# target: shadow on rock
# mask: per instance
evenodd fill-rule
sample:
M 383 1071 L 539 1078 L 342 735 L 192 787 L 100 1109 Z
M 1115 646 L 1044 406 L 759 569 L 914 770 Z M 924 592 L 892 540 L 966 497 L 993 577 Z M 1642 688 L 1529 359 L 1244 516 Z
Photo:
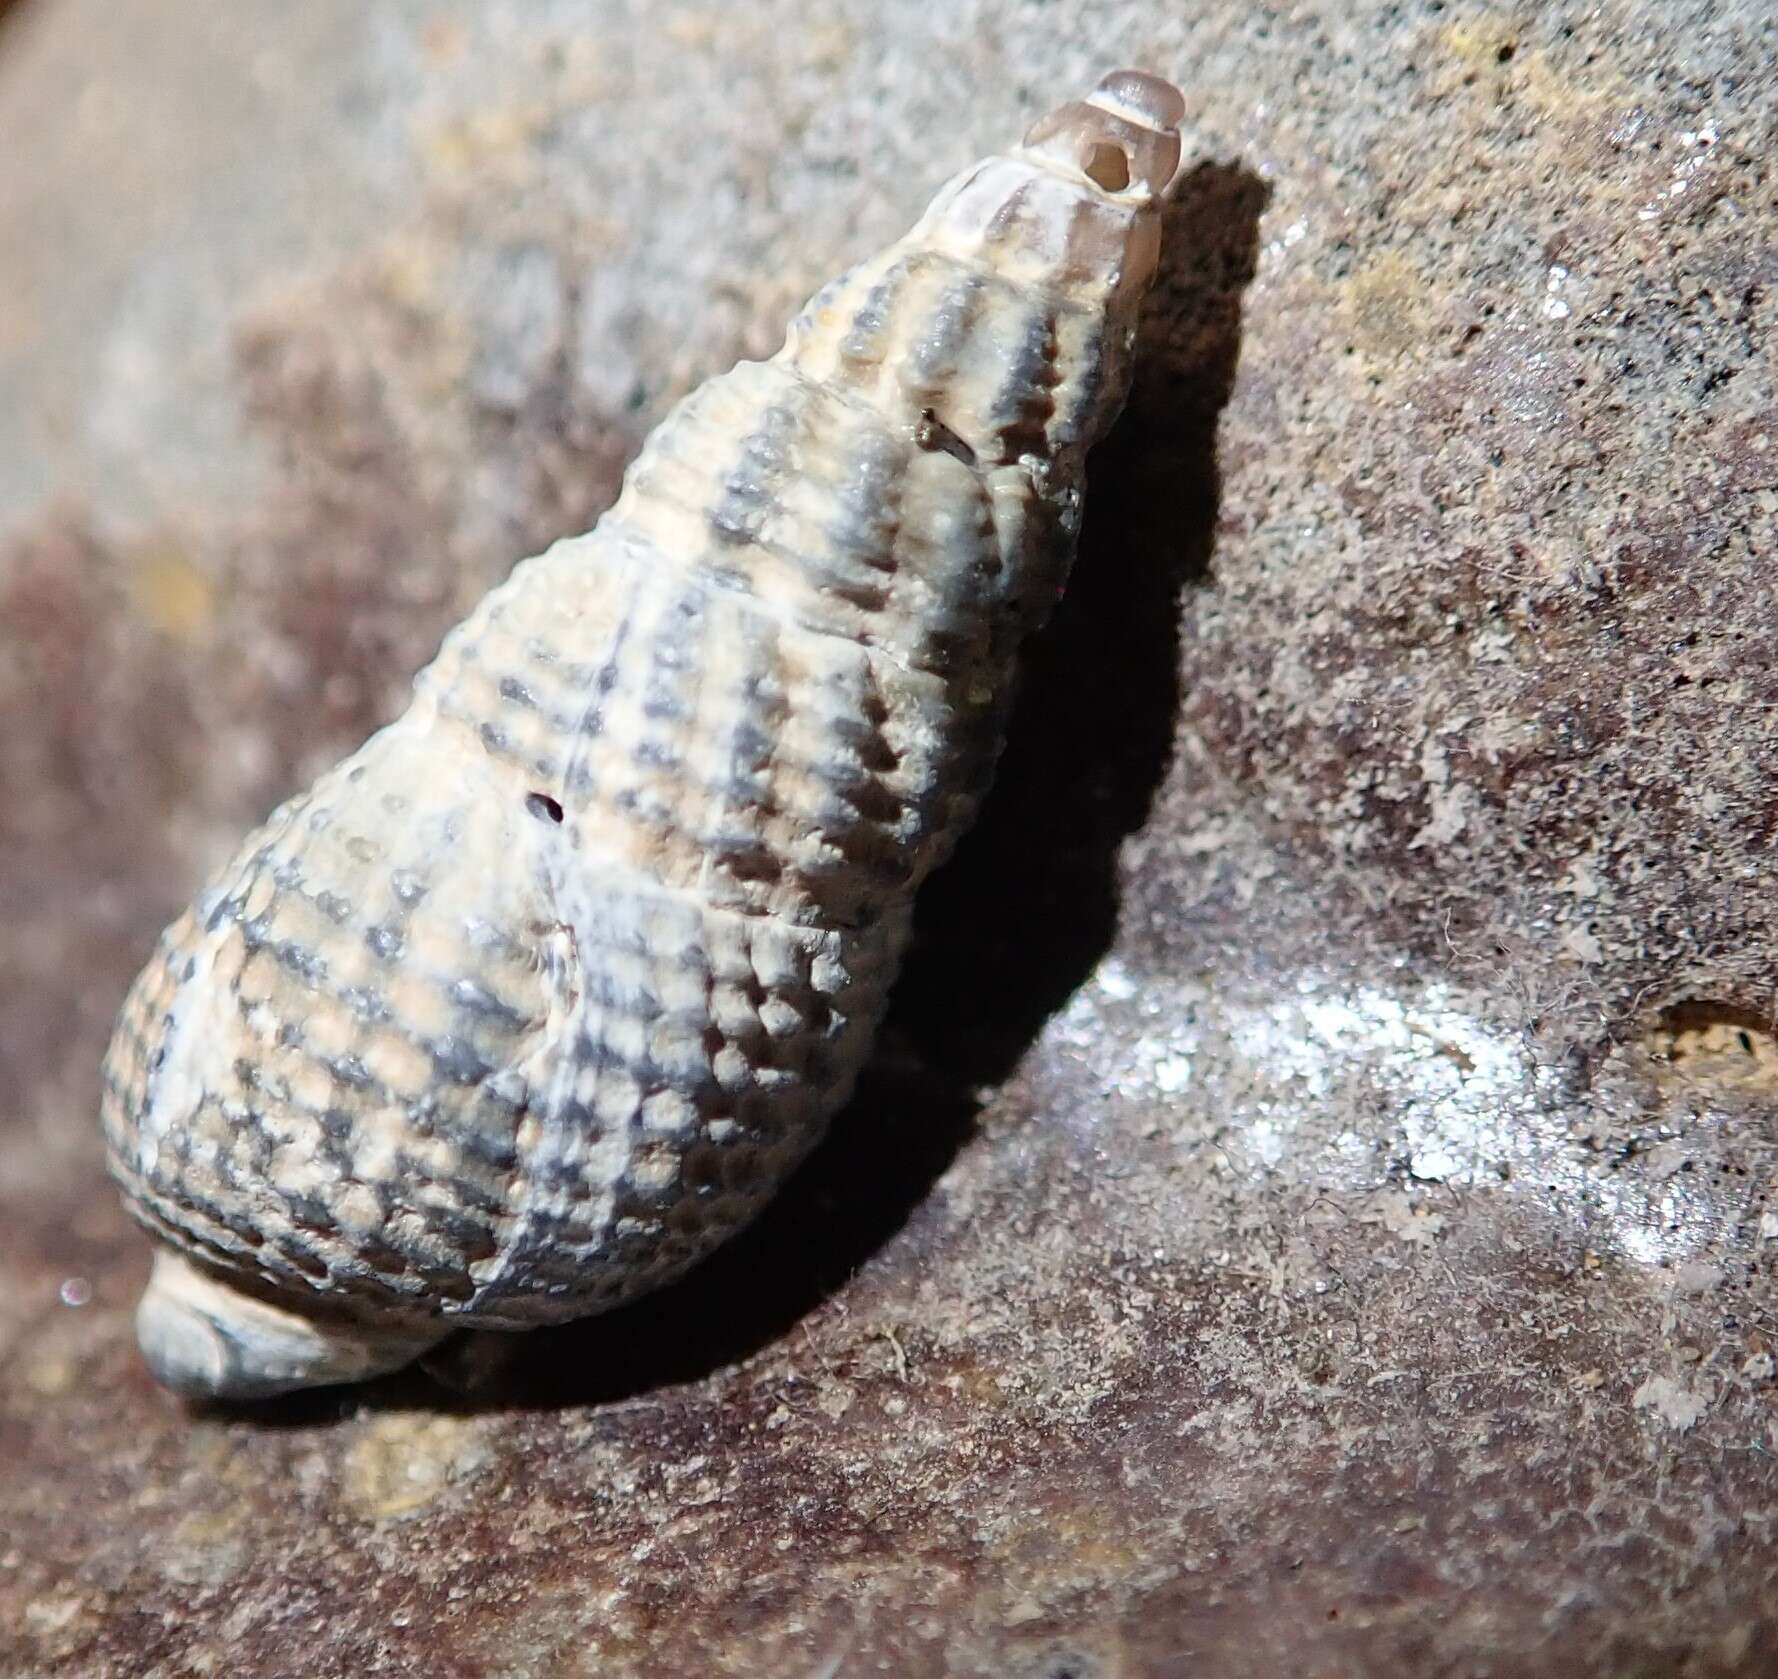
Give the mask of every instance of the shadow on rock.
M 1180 699 L 1180 595 L 1208 573 L 1220 502 L 1215 429 L 1232 388 L 1239 348 L 1242 294 L 1254 271 L 1264 183 L 1238 166 L 1206 165 L 1184 178 L 1166 217 L 1160 272 L 1144 313 L 1133 388 L 1123 417 L 1090 459 L 1085 524 L 1068 594 L 1023 661 L 1021 692 L 994 789 L 975 828 L 924 891 L 891 1019 L 964 1089 L 1003 1078 L 1111 945 L 1117 919 L 1117 848 L 1144 820 L 1169 763 Z
M 1145 314 L 1134 388 L 1125 414 L 1091 459 L 1086 521 L 1072 583 L 1052 622 L 1029 650 L 1005 756 L 979 822 L 920 896 L 909 955 L 875 1057 L 831 1134 L 753 1226 L 678 1284 L 605 1316 L 520 1337 L 466 1336 L 430 1365 L 437 1384 L 417 1372 L 380 1383 L 351 1400 L 478 1409 L 612 1402 L 706 1375 L 771 1343 L 832 1294 L 904 1226 L 974 1129 L 978 1088 L 1002 1079 L 1109 947 L 1116 926 L 1118 845 L 1143 822 L 1169 760 L 1179 701 L 1179 596 L 1207 572 L 1218 514 L 1215 425 L 1233 386 L 1243 289 L 1253 275 L 1264 184 L 1239 166 L 1205 165 L 1185 179 L 1167 216 L 1161 271 Z M 266 1420 L 313 1421 L 339 1400 L 316 1394 L 261 1408 Z

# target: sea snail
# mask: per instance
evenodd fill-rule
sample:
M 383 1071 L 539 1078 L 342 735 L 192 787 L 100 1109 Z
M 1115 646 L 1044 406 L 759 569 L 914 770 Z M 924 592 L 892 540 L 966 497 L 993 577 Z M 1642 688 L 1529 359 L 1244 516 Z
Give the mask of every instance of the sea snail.
M 1183 99 L 1167 82 L 1127 69 L 1035 124 L 1021 145 L 952 179 L 908 235 L 816 293 L 770 361 L 741 364 L 685 397 L 652 435 L 597 528 L 519 565 L 444 642 L 404 714 L 269 818 L 169 931 L 129 993 L 105 1066 L 102 1108 L 111 1172 L 158 1245 L 136 1332 L 155 1376 L 182 1395 L 239 1398 L 363 1378 L 404 1365 L 459 1327 L 519 1330 L 599 1312 L 669 1281 L 750 1220 L 816 1140 L 853 1085 L 895 975 L 915 890 L 971 821 L 998 757 L 1017 650 L 1058 598 L 1074 553 L 1086 453 L 1125 401 L 1137 316 L 1159 255 L 1160 202 L 1178 166 Z

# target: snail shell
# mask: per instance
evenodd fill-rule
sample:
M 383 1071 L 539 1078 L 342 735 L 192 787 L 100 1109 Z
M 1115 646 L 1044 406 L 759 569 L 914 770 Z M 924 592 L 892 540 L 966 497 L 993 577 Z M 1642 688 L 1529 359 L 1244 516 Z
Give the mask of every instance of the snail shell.
M 670 1280 L 748 1221 L 810 1148 L 853 1086 L 897 969 L 914 891 L 971 820 L 997 758 L 1016 652 L 1057 598 L 1072 559 L 1086 452 L 1124 402 L 1136 317 L 1159 251 L 1159 200 L 1177 166 L 1182 99 L 1164 81 L 1126 70 L 1037 124 L 1022 146 L 955 177 L 906 237 L 817 293 L 770 362 L 742 364 L 688 396 L 653 433 L 598 527 L 522 564 L 445 641 L 405 714 L 270 817 L 168 933 L 130 992 L 106 1062 L 103 1116 L 111 1167 L 132 1212 L 161 1243 L 136 1326 L 159 1379 L 184 1394 L 238 1398 L 363 1377 L 403 1364 L 459 1326 L 518 1330 L 604 1310 Z

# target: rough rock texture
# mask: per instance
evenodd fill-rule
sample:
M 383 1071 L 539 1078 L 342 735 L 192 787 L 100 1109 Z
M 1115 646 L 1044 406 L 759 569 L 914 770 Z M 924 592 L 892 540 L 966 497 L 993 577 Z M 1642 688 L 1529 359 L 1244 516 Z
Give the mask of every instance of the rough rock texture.
M 0 23 L 0 1516 L 0 1674 L 893 1675 L 1691 1675 L 1777 1672 L 1778 780 L 1767 567 L 1777 547 L 1778 28 L 1766 3 L 1482 5 L 976 0 L 939 11 L 830 0 L 698 5 L 29 0 Z M 836 1136 L 753 1233 L 664 1298 L 377 1388 L 241 1414 L 191 1414 L 150 1385 L 127 1332 L 147 1257 L 98 1172 L 95 1068 L 112 1012 L 155 931 L 248 821 L 388 713 L 445 625 L 515 558 L 595 514 L 642 431 L 688 383 L 774 340 L 807 288 L 905 223 L 942 175 L 1116 61 L 1144 62 L 1187 87 L 1202 165 L 1181 188 L 1133 407 L 1096 462 L 1078 581 L 1032 660 L 1011 750 L 981 829 L 928 892 L 891 1033 Z

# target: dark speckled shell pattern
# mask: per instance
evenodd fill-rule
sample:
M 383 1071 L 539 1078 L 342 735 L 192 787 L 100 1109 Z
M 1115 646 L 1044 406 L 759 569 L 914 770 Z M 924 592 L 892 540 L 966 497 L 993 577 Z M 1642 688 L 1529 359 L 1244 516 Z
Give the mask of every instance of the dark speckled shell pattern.
M 686 397 L 645 444 L 617 505 L 594 530 L 519 566 L 446 641 L 406 714 L 268 820 L 164 939 L 130 994 L 106 1066 L 103 1115 L 112 1166 L 133 1212 L 158 1238 L 262 1296 L 370 1322 L 466 1321 L 515 1328 L 599 1311 L 673 1277 L 747 1221 L 812 1145 L 854 1084 L 897 968 L 913 892 L 972 818 L 999 750 L 1016 652 L 1057 599 L 1072 557 L 1086 450 L 1122 402 L 1152 201 L 1108 194 L 1054 162 L 1018 151 L 959 176 L 907 238 L 815 295 L 774 360 L 740 365 Z

